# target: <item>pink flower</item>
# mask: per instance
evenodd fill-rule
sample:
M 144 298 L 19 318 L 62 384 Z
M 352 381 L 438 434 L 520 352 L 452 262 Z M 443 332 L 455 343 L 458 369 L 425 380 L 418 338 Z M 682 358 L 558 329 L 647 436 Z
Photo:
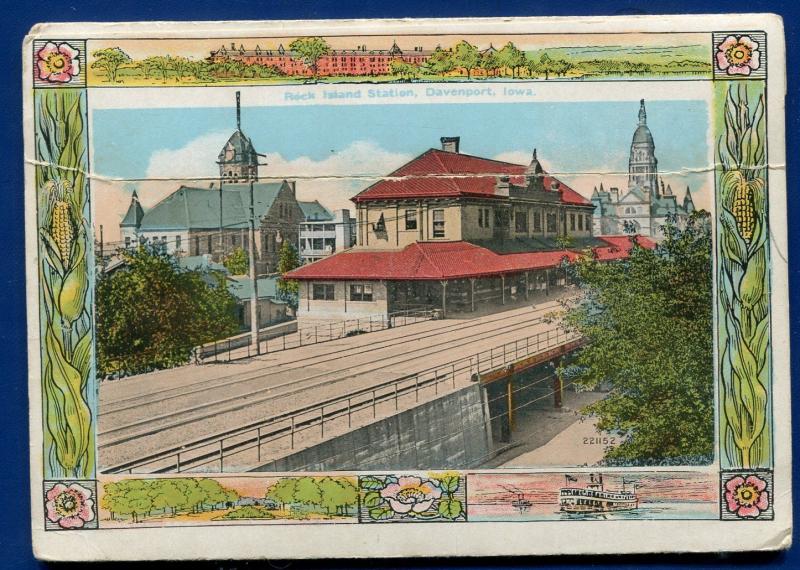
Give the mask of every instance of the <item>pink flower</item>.
M 716 60 L 719 69 L 727 72 L 728 75 L 750 75 L 751 71 L 759 68 L 760 64 L 760 53 L 758 50 L 759 44 L 746 35 L 738 37 L 730 35 L 717 47 Z
M 65 83 L 69 82 L 80 73 L 80 63 L 78 59 L 79 51 L 66 43 L 61 43 L 57 45 L 52 42 L 48 42 L 36 53 L 37 59 L 38 77 L 42 80 L 57 83 Z
M 95 515 L 93 508 L 92 491 L 76 483 L 67 486 L 61 483 L 56 483 L 46 494 L 46 516 L 51 522 L 56 523 L 63 528 L 67 529 L 83 527 L 85 523 L 93 520 Z
M 740 476 L 736 476 L 732 478 L 725 483 L 725 497 L 727 505 L 729 511 L 743 518 L 757 518 L 762 511 L 766 510 L 769 506 L 769 493 L 765 490 L 767 485 L 766 481 L 755 475 L 751 475 L 746 478 Z
M 402 476 L 395 482 L 388 484 L 380 493 L 381 497 L 388 500 L 390 507 L 394 512 L 402 514 L 410 512 L 421 513 L 430 509 L 434 501 L 442 496 L 442 491 L 436 482 L 428 480 L 423 481 L 421 478 L 413 476 Z

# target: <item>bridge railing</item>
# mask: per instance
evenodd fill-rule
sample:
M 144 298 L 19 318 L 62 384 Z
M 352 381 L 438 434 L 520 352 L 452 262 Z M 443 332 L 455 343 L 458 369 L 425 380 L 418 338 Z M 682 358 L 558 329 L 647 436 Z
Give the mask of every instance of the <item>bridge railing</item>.
M 104 473 L 132 473 L 136 470 L 145 469 L 150 473 L 170 473 L 191 470 L 224 472 L 226 465 L 258 464 L 267 459 L 263 454 L 264 447 L 271 444 L 287 453 L 318 443 L 335 431 L 344 431 L 354 428 L 354 423 L 365 424 L 377 418 L 378 414 L 389 415 L 398 411 L 403 407 L 419 403 L 421 396 L 434 397 L 479 379 L 483 375 L 501 370 L 528 357 L 543 353 L 582 338 L 577 333 L 555 328 L 507 343 L 434 367 L 379 383 L 353 392 L 216 434 L 198 439 L 181 446 L 163 450 L 147 456 L 104 469 Z
M 261 355 L 335 340 L 350 336 L 384 330 L 412 324 L 436 318 L 438 311 L 426 308 L 404 310 L 382 315 L 376 315 L 297 328 L 285 334 L 260 335 L 259 342 Z M 252 357 L 257 353 L 249 335 L 237 335 L 239 336 L 208 343 L 199 348 L 200 362 L 228 362 Z

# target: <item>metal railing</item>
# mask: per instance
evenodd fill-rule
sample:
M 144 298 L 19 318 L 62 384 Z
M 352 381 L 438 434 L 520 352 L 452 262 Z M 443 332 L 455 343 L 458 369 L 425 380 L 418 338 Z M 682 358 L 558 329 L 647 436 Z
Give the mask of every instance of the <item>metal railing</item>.
M 260 349 L 259 354 L 266 354 L 340 339 L 350 336 L 389 329 L 434 319 L 439 315 L 438 310 L 425 308 L 399 311 L 384 315 L 379 315 L 302 327 L 286 334 L 260 335 L 259 339 Z M 248 335 L 240 335 L 198 347 L 198 363 L 227 362 L 253 357 L 257 352 Z
M 261 462 L 263 445 L 285 439 L 289 450 L 294 450 L 300 436 L 319 429 L 318 437 L 310 444 L 322 442 L 326 434 L 326 425 L 335 420 L 346 420 L 348 429 L 353 428 L 353 417 L 360 412 L 366 412 L 366 420 L 377 418 L 379 405 L 389 404 L 383 412 L 400 411 L 400 399 L 406 397 L 410 403 L 419 403 L 422 390 L 432 390 L 434 398 L 459 385 L 479 380 L 482 375 L 501 370 L 516 362 L 581 339 L 580 334 L 556 328 L 497 346 L 451 362 L 397 378 L 259 421 L 195 440 L 179 447 L 167 449 L 104 469 L 105 473 L 133 473 L 135 469 L 148 468 L 150 473 L 169 473 L 216 466 L 219 472 L 224 472 L 225 460 L 245 452 L 255 452 L 251 462 Z M 307 441 L 303 447 L 310 445 Z

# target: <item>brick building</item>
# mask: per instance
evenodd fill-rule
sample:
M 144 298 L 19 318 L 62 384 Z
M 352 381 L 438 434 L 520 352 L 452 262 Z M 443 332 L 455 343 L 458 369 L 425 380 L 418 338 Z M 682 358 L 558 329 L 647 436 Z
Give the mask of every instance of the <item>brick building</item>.
M 474 311 L 478 305 L 498 306 L 549 294 L 552 288 L 567 285 L 563 262 L 573 260 L 589 247 L 601 259 L 614 259 L 625 255 L 631 246 L 626 236 L 594 237 L 592 231 L 593 203 L 544 171 L 534 150 L 530 164 L 522 165 L 461 154 L 458 137 L 442 137 L 442 149 L 430 149 L 355 196 L 357 227 L 357 246 L 292 271 L 286 276 L 301 281 L 298 319 L 308 321 L 349 319 L 375 315 L 387 315 L 407 309 L 436 308 L 445 313 Z M 639 242 L 652 247 L 652 241 L 644 239 Z
M 367 49 L 366 45 L 359 46 L 355 49 L 335 49 L 320 58 L 317 63 L 317 75 L 322 76 L 359 76 L 388 74 L 392 62 L 397 60 L 416 65 L 422 65 L 427 61 L 432 52 L 416 46 L 409 51 L 402 51 L 394 42 L 390 49 Z M 275 68 L 283 74 L 293 76 L 313 76 L 313 71 L 300 55 L 279 45 L 278 49 L 262 49 L 258 44 L 252 49 L 246 49 L 241 43 L 237 48 L 234 42 L 211 52 L 208 61 L 212 63 L 223 63 L 229 61 L 239 61 L 248 65 L 257 64 Z

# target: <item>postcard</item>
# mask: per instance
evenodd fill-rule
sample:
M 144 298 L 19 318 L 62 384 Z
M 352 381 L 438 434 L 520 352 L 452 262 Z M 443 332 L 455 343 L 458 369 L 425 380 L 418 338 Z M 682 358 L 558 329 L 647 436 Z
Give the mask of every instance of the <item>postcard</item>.
M 784 120 L 785 60 L 782 22 L 776 15 L 748 15 L 594 18 L 40 24 L 23 44 L 32 529 L 36 556 L 49 560 L 110 560 L 479 556 L 776 550 L 791 545 L 791 439 Z

